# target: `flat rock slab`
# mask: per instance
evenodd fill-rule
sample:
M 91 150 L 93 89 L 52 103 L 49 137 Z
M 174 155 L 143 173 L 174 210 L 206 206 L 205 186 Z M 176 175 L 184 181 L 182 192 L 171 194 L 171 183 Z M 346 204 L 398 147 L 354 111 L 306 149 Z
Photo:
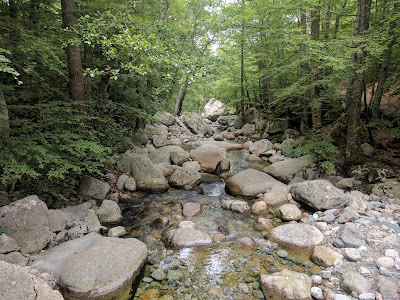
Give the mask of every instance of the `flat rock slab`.
M 271 274 L 261 274 L 261 287 L 263 292 L 266 299 L 273 300 L 282 300 L 286 299 L 301 300 L 312 300 L 311 294 L 312 280 L 308 275 L 288 270 L 281 270 L 283 271 Z
M 336 239 L 333 244 L 335 247 L 342 248 L 357 248 L 365 244 L 365 234 L 358 230 L 358 228 L 352 223 L 345 223 L 337 232 L 337 234 Z
M 278 181 L 272 177 L 265 173 L 254 169 L 248 169 L 238 173 L 230 178 L 226 182 L 226 187 L 229 192 L 233 195 L 246 196 L 254 196 L 260 193 L 264 193 L 269 192 L 273 188 L 277 189 L 277 188 L 281 187 L 286 190 L 287 189 L 286 185 Z
M 28 268 L 24 268 L 19 266 L 2 261 L 0 261 L 0 299 L 9 300 L 62 300 L 64 299 L 60 292 L 51 288 L 44 280 L 30 273 Z
M 149 159 L 156 165 L 157 164 L 163 163 L 172 164 L 171 157 L 171 152 L 185 152 L 181 147 L 173 145 L 169 145 L 171 146 L 165 146 L 158 149 L 152 152 L 148 155 Z
M 89 176 L 83 176 L 81 179 L 81 183 L 79 187 L 78 193 L 82 196 L 93 198 L 98 200 L 102 200 L 106 198 L 107 195 L 111 188 L 111 187 L 108 183 Z
M 187 247 L 191 247 L 203 245 L 207 245 L 212 243 L 211 237 L 206 233 L 202 231 L 191 228 L 181 228 L 173 230 L 168 232 L 167 239 L 169 243 L 173 246 L 180 248 Z
M 53 273 L 68 299 L 102 299 L 106 297 L 109 299 L 129 299 L 129 295 L 132 282 L 139 273 L 143 265 L 147 258 L 147 248 L 145 244 L 136 239 L 123 239 L 108 237 L 103 237 L 96 233 L 91 233 L 83 237 L 69 241 L 42 253 L 33 263 L 32 267 L 49 273 Z
M 343 274 L 341 285 L 340 283 L 341 288 L 350 294 L 354 291 L 358 294 L 368 293 L 371 291 L 372 287 L 371 283 L 363 276 L 355 272 L 347 272 Z
M 38 252 L 46 247 L 46 246 L 50 240 L 50 231 L 48 225 L 48 209 L 45 203 L 39 199 L 36 195 L 32 195 L 0 208 L 0 226 L 6 227 L 7 234 L 15 240 L 20 248 L 20 249 L 23 254 L 34 253 Z
M 310 164 L 310 156 L 303 156 L 303 157 L 291 159 L 274 163 L 267 167 L 263 169 L 264 172 L 274 177 L 283 182 L 288 183 L 294 178 L 295 174 L 302 170 L 303 168 L 307 168 Z
M 239 150 L 243 149 L 243 145 L 242 144 L 234 143 L 219 141 L 199 141 L 194 144 L 200 146 L 203 145 L 213 145 L 226 150 L 226 151 L 233 150 Z
M 201 203 L 187 202 L 183 204 L 183 209 L 182 214 L 187 218 L 193 217 L 201 213 Z
M 311 181 L 306 181 L 290 185 L 290 191 L 294 199 L 298 201 L 302 202 L 318 210 L 326 210 L 342 206 L 348 202 L 349 198 L 345 193 L 326 180 L 315 180 Z
M 323 240 L 323 235 L 320 230 L 315 227 L 311 225 L 305 224 L 298 223 L 294 224 L 289 224 L 281 225 L 273 229 L 271 233 L 271 238 L 283 247 L 294 251 L 309 257 L 311 254 L 315 246 L 319 245 Z

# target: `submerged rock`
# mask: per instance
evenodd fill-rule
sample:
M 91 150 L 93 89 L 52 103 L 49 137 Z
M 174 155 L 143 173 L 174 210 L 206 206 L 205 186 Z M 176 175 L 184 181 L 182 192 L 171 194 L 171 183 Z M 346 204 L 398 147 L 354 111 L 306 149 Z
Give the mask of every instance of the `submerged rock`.
M 81 238 L 66 242 L 43 253 L 32 263 L 33 267 L 46 272 L 52 272 L 58 281 L 58 283 L 65 292 L 68 299 L 101 299 L 108 298 L 129 299 L 131 287 L 133 281 L 139 273 L 147 257 L 147 247 L 143 243 L 136 239 L 124 239 L 105 237 L 95 233 L 91 233 Z
M 167 242 L 176 247 L 180 248 L 187 247 L 191 247 L 203 245 L 207 245 L 212 243 L 211 237 L 206 233 L 202 231 L 191 228 L 178 228 L 180 229 L 175 229 L 168 232 L 167 237 Z
M 308 275 L 288 270 L 281 270 L 283 271 L 271 274 L 261 274 L 261 285 L 265 298 L 271 300 L 282 300 L 286 299 L 303 300 L 312 300 L 311 294 L 312 280 Z

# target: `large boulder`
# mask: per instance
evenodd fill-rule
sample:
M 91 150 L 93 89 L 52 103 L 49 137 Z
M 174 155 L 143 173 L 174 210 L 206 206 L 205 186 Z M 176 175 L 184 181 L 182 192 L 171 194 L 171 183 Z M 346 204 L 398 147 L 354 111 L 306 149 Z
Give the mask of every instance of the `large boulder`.
M 287 187 L 284 184 L 276 180 L 267 174 L 263 172 L 253 169 L 247 169 L 236 174 L 230 178 L 226 182 L 226 187 L 229 192 L 233 195 L 244 196 L 254 196 L 260 193 L 265 193 L 270 191 L 273 187 L 277 188 L 278 186 Z
M 229 116 L 220 116 L 217 118 L 217 122 L 222 125 L 228 125 L 235 121 L 236 117 L 235 115 L 231 115 Z
M 165 146 L 158 149 L 154 151 L 148 155 L 149 158 L 155 165 L 163 163 L 171 164 L 171 152 L 184 152 L 184 151 L 181 147 L 173 145 L 169 145 L 171 146 Z
M 129 163 L 131 175 L 136 180 L 137 190 L 140 190 L 152 192 L 162 192 L 168 190 L 169 186 L 165 178 L 162 173 L 152 162 L 148 157 L 140 155 L 132 155 Z
M 36 253 L 46 247 L 50 240 L 50 231 L 48 225 L 48 209 L 45 203 L 39 199 L 35 194 L 27 197 L 0 208 L 0 226 L 6 227 L 7 234 L 15 240 L 20 248 L 21 252 L 24 254 Z
M 160 122 L 162 124 L 167 125 L 165 126 L 170 126 L 174 125 L 174 122 L 175 120 L 173 115 L 167 112 L 163 112 L 159 111 L 154 115 L 154 118 Z
M 239 150 L 243 149 L 243 145 L 238 143 L 234 143 L 221 141 L 198 141 L 193 145 L 196 147 L 202 146 L 205 145 L 211 145 L 216 146 L 216 147 L 225 149 L 226 151 L 235 150 Z
M 101 205 L 97 211 L 97 214 L 101 223 L 112 223 L 121 221 L 123 218 L 119 205 L 115 202 L 111 200 L 103 200 L 102 204 Z
M 201 177 L 197 170 L 194 169 L 189 167 L 183 167 L 178 169 L 173 173 L 169 179 L 169 183 L 174 187 L 182 188 L 186 185 L 189 185 L 193 187 L 198 185 L 200 183 Z
M 355 224 L 351 223 L 345 223 L 337 232 L 336 239 L 333 243 L 334 246 L 340 248 L 357 248 L 365 244 L 365 234 L 360 231 Z
M 348 202 L 349 198 L 344 192 L 336 187 L 330 182 L 326 180 L 315 180 L 311 181 L 306 181 L 290 185 L 290 191 L 294 199 L 298 201 L 302 202 L 316 209 L 321 210 L 326 210 L 342 206 Z
M 273 300 L 312 300 L 311 294 L 312 280 L 308 275 L 288 270 L 283 270 L 277 273 L 269 274 L 261 274 L 261 287 L 263 292 L 266 299 Z
M 183 115 L 184 121 L 187 126 L 194 134 L 211 135 L 213 134 L 213 131 L 208 125 L 198 114 L 194 113 L 188 113 Z
M 276 162 L 267 167 L 262 170 L 272 176 L 283 182 L 288 183 L 294 178 L 295 174 L 299 172 L 304 168 L 309 167 L 310 163 L 310 156 L 303 156 L 303 157 L 285 160 L 284 161 Z
M 53 273 L 63 291 L 68 299 L 130 299 L 130 293 L 133 281 L 139 274 L 141 269 L 147 258 L 147 248 L 145 244 L 136 239 L 129 238 L 123 239 L 108 237 L 103 237 L 96 233 L 91 233 L 83 237 L 66 242 L 43 253 L 33 262 L 32 267 L 49 273 Z
M 93 198 L 98 200 L 102 200 L 106 198 L 107 195 L 111 188 L 109 184 L 108 183 L 89 176 L 83 176 L 81 180 L 81 184 L 80 184 L 78 192 L 81 196 Z
M 203 145 L 196 149 L 191 149 L 190 154 L 193 161 L 198 161 L 203 171 L 211 173 L 216 171 L 217 168 L 221 161 L 223 161 L 226 157 L 226 152 L 224 149 L 211 145 Z
M 376 184 L 372 190 L 372 194 L 373 193 L 378 196 L 382 197 L 395 198 L 400 198 L 400 182 L 396 181 L 389 181 L 391 182 L 387 182 Z
M 205 117 L 213 121 L 216 121 L 219 116 L 224 112 L 224 104 L 220 101 L 214 98 L 213 98 L 209 100 L 204 107 L 204 111 Z
M 187 247 L 191 247 L 203 245 L 208 245 L 212 243 L 212 239 L 207 233 L 191 228 L 178 228 L 180 229 L 175 229 L 168 232 L 167 237 L 167 242 L 173 246 L 180 248 Z
M 270 141 L 266 139 L 262 139 L 262 140 L 257 141 L 251 145 L 250 145 L 249 149 L 250 153 L 257 155 L 261 155 L 261 154 L 265 153 L 270 150 L 273 150 L 273 145 Z
M 285 224 L 274 228 L 271 233 L 271 239 L 277 242 L 281 246 L 285 248 L 303 256 L 308 256 L 308 257 L 312 254 L 314 247 L 322 243 L 323 239 L 323 235 L 320 230 L 315 227 L 311 225 L 300 223 L 299 224 L 295 223 L 296 224 Z
M 157 125 L 146 124 L 144 131 L 145 134 L 150 137 L 159 135 L 162 136 L 168 136 L 168 127 L 164 125 Z
M 28 268 L 24 268 L 20 266 L 6 262 L 0 260 L 0 299 L 5 300 L 62 300 L 64 299 L 60 292 L 56 290 L 47 282 L 42 278 L 46 278 L 49 274 L 39 277 L 33 274 Z
M 288 120 L 286 119 L 278 119 L 274 121 L 269 121 L 267 122 L 265 132 L 272 134 L 281 132 L 285 132 L 286 129 L 288 129 Z
M 250 136 L 254 134 L 255 134 L 256 128 L 255 129 L 255 124 L 244 124 L 241 129 L 241 133 L 246 136 Z

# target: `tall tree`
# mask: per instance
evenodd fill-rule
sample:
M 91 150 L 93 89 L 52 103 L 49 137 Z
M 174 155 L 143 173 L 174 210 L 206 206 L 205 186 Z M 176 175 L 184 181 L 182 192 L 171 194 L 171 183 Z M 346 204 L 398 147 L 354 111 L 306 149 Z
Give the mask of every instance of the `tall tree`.
M 67 54 L 68 66 L 70 81 L 71 94 L 74 101 L 83 102 L 85 99 L 85 92 L 83 75 L 81 58 L 79 46 L 72 40 L 79 38 L 76 29 L 77 24 L 76 13 L 76 8 L 74 0 L 61 0 L 62 13 L 63 19 L 63 24 L 64 28 L 68 31 L 68 35 L 70 38 L 69 44 L 67 47 Z
M 363 68 L 366 56 L 365 49 L 365 44 L 356 43 L 352 45 L 356 49 L 352 55 L 352 61 L 353 65 L 350 71 L 350 76 L 347 87 L 346 94 L 346 104 L 347 116 L 346 120 L 347 130 L 347 140 L 345 152 L 345 158 L 347 163 L 351 164 L 360 161 L 360 125 L 361 101 L 363 90 L 364 75 Z M 354 34 L 355 38 L 365 38 L 369 27 L 371 0 L 358 0 L 357 15 L 354 27 Z
M 9 118 L 8 111 L 3 91 L 1 85 L 0 88 L 0 138 L 3 138 L 8 137 L 9 131 Z
M 319 73 L 319 60 L 318 56 L 315 52 L 311 59 L 311 100 L 312 122 L 313 130 L 321 128 L 322 124 L 321 105 L 320 98 Z M 311 39 L 316 43 L 319 41 L 320 29 L 320 6 L 315 6 L 311 12 Z M 317 43 L 314 48 L 318 48 Z

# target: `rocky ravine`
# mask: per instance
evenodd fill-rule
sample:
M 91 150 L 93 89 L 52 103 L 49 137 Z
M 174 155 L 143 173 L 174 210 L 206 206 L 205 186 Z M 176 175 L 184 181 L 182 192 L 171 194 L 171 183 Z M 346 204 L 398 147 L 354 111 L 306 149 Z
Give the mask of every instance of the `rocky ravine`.
M 214 134 L 210 122 L 190 113 L 177 120 L 172 115 L 159 113 L 156 117 L 162 124 L 149 125 L 127 152 L 117 158 L 117 172 L 106 173 L 103 180 L 87 176 L 82 178 L 76 198 L 88 201 L 58 209 L 50 209 L 37 196 L 30 196 L 0 207 L 0 224 L 8 231 L 0 237 L 0 295 L 8 299 L 92 299 L 129 299 L 132 285 L 138 286 L 135 299 L 378 299 L 399 299 L 400 267 L 399 219 L 400 211 L 398 182 L 387 181 L 376 185 L 372 194 L 367 195 L 353 189 L 358 180 L 375 180 L 363 168 L 355 169 L 352 178 L 333 177 L 319 180 L 309 168 L 309 158 L 288 159 L 281 148 L 299 135 L 281 122 L 264 124 L 265 131 L 260 133 L 260 121 L 255 120 L 236 129 L 237 123 L 233 117 L 218 117 L 218 123 L 228 129 L 214 136 L 214 140 L 203 140 L 204 136 Z M 235 150 L 246 156 L 246 167 L 255 167 L 231 174 L 239 162 L 231 158 Z M 287 139 L 277 144 L 277 134 Z M 224 184 L 229 194 L 223 191 Z

